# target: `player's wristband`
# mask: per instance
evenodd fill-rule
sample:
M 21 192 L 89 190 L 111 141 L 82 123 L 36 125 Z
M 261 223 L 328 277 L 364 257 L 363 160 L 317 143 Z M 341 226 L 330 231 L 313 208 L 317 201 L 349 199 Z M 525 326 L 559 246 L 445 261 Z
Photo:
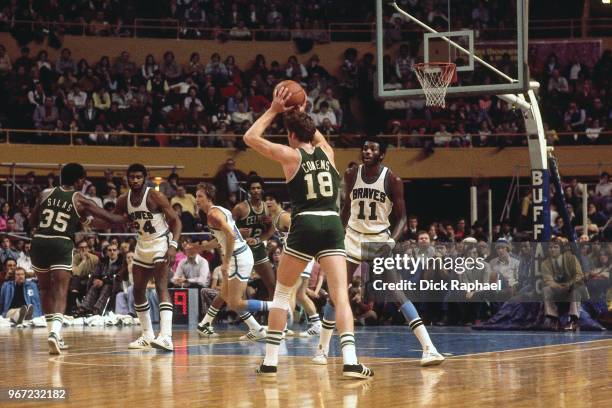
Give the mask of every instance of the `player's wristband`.
M 256 242 L 255 246 L 256 245 L 262 244 L 260 243 L 262 242 L 260 238 L 258 237 L 259 238 L 255 238 Z
M 178 249 L 178 243 L 176 241 L 172 240 L 169 243 L 169 245 L 175 248 L 176 249 Z

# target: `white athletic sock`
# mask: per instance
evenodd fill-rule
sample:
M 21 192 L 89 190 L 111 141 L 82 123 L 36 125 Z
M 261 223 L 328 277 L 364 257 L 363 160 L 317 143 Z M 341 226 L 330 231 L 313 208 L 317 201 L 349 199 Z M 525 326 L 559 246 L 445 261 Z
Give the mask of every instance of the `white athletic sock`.
M 200 324 L 205 325 L 203 324 L 209 323 L 211 326 L 215 318 L 219 312 L 219 310 L 212 306 L 210 306 Z
M 429 349 L 431 351 L 436 351 L 436 349 L 432 342 L 424 325 L 421 319 L 417 318 L 410 322 L 409 325 L 414 334 L 417 338 L 421 345 L 423 350 Z
M 354 334 L 351 332 L 346 332 L 342 334 L 341 333 L 340 338 L 341 347 L 343 358 L 343 364 L 348 365 L 353 365 L 358 364 L 356 353 L 355 344 Z
M 51 328 L 50 332 L 56 334 L 58 338 L 61 338 L 61 331 L 63 323 L 63 314 L 59 313 L 55 313 L 53 316 L 52 321 Z
M 249 329 L 250 329 L 255 332 L 256 332 L 260 331 L 262 327 L 261 326 L 252 315 L 250 312 L 244 312 L 240 314 L 240 316 L 241 320 L 248 325 Z
M 172 337 L 172 325 L 173 307 L 172 303 L 168 302 L 162 302 L 159 304 L 160 312 L 160 335 L 168 336 Z
M 329 347 L 331 339 L 334 329 L 335 325 L 335 321 L 329 321 L 324 318 L 323 320 L 322 327 L 319 339 L 319 343 L 318 347 L 323 350 L 326 355 L 330 354 L 329 353 Z
M 278 331 L 268 330 L 266 338 L 266 352 L 263 364 L 269 366 L 278 366 L 278 357 L 279 347 L 282 337 L 283 331 Z
M 135 304 L 135 309 L 142 328 L 142 336 L 148 340 L 154 339 L 154 334 L 150 314 L 150 307 L 148 301 L 145 301 L 145 303 L 138 305 Z

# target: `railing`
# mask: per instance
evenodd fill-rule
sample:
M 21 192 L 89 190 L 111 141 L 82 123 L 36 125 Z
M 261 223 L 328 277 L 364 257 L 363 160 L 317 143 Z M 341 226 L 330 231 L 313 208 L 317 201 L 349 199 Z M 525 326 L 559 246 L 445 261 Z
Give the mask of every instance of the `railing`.
M 231 134 L 167 133 L 141 133 L 98 131 L 89 132 L 83 131 L 66 131 L 27 129 L 0 129 L 0 143 L 9 144 L 81 145 L 125 147 L 171 147 L 194 148 L 229 147 L 232 143 L 241 139 L 243 135 Z M 612 144 L 612 131 L 604 131 L 600 132 L 596 142 L 591 142 L 586 132 L 560 131 L 555 133 L 559 139 L 554 145 L 573 145 Z M 507 132 L 496 133 L 492 133 L 482 136 L 477 133 L 457 134 L 444 135 L 452 139 L 481 138 L 496 142 L 487 144 L 487 146 L 508 146 L 514 144 L 516 139 L 520 139 L 526 143 L 527 133 Z M 422 139 L 435 141 L 441 135 L 431 134 L 415 134 L 404 132 L 394 134 L 381 134 L 376 137 L 386 140 L 389 145 L 400 148 L 422 147 L 424 145 L 414 146 L 412 141 Z M 359 146 L 363 135 L 350 133 L 325 135 L 327 139 L 333 142 L 348 141 L 350 147 L 352 139 L 357 142 L 351 145 Z M 286 135 L 265 136 L 274 141 L 282 143 L 286 141 Z M 553 132 L 549 132 L 546 137 L 551 136 Z M 450 147 L 455 147 L 451 142 Z
M 71 22 L 46 22 L 26 20 L 13 20 L 9 23 L 0 24 L 0 31 L 8 31 L 22 29 L 46 33 L 50 31 L 63 34 L 90 36 L 110 36 L 144 38 L 188 38 L 227 41 L 290 41 L 300 38 L 311 39 L 319 43 L 344 41 L 363 42 L 375 41 L 375 23 L 331 23 L 326 27 L 315 29 L 248 29 L 250 34 L 239 38 L 233 35 L 231 28 L 211 28 L 186 25 L 175 19 L 148 19 L 140 18 L 134 20 L 133 24 L 123 24 Z M 583 21 L 579 19 L 529 20 L 529 35 L 530 39 L 545 38 L 571 38 L 609 36 L 612 31 L 612 18 L 589 18 L 584 26 L 586 30 L 583 34 Z M 481 39 L 492 40 L 498 39 L 509 40 L 516 38 L 516 27 L 506 27 L 504 28 L 487 28 L 479 30 Z M 414 28 L 400 31 L 402 36 L 408 36 L 412 33 L 422 34 L 422 30 Z

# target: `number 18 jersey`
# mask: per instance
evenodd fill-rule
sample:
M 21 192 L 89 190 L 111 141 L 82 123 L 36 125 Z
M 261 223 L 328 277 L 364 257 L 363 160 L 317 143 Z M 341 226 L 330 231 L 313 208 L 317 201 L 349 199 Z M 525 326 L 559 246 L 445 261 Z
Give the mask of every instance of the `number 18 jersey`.
M 358 169 L 355 183 L 350 193 L 351 205 L 351 211 L 348 226 L 355 231 L 364 234 L 378 234 L 387 231 L 390 226 L 389 216 L 391 213 L 393 204 L 386 189 L 386 179 L 389 171 L 387 167 L 383 167 L 379 176 L 373 183 L 365 183 L 363 176 L 363 165 L 360 165 Z
M 338 212 L 337 202 L 338 192 L 340 181 L 340 175 L 327 156 L 321 147 L 316 147 L 312 153 L 308 153 L 301 148 L 297 149 L 301 156 L 301 161 L 295 174 L 287 183 L 292 209 L 292 217 L 304 212 L 318 212 L 329 211 Z
M 137 206 L 132 205 L 131 196 L 131 189 L 128 193 L 127 202 L 128 215 L 138 233 L 138 239 L 146 241 L 153 240 L 167 234 L 169 229 L 167 222 L 163 213 L 154 213 L 149 210 L 147 206 L 147 198 L 151 188 L 147 186 L 141 201 Z

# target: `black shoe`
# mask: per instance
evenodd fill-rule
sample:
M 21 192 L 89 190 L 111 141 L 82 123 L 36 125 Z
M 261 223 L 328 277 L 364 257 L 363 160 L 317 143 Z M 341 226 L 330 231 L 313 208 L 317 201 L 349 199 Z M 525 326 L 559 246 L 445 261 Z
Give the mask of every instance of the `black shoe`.
M 553 331 L 558 331 L 559 329 L 559 323 L 557 318 L 551 316 L 547 316 L 544 322 L 542 327 L 544 330 Z
M 564 328 L 565 331 L 572 331 L 574 332 L 578 330 L 579 328 L 577 318 L 576 318 L 573 316 L 572 315 L 569 322 Z
M 275 366 L 270 366 L 262 364 L 254 371 L 260 376 L 271 377 L 276 376 L 277 372 L 277 367 Z
M 24 318 L 25 321 L 28 321 L 32 319 L 34 311 L 34 306 L 32 305 L 27 305 L 27 309 Z
M 354 365 L 348 365 L 346 363 L 343 367 L 343 376 L 348 377 L 360 379 L 365 379 L 370 378 L 374 376 L 373 370 L 369 368 L 362 364 L 359 363 Z
M 17 318 L 14 322 L 16 326 L 18 326 L 22 324 L 26 316 L 28 310 L 28 306 L 24 305 L 19 308 L 18 318 L 17 316 Z

